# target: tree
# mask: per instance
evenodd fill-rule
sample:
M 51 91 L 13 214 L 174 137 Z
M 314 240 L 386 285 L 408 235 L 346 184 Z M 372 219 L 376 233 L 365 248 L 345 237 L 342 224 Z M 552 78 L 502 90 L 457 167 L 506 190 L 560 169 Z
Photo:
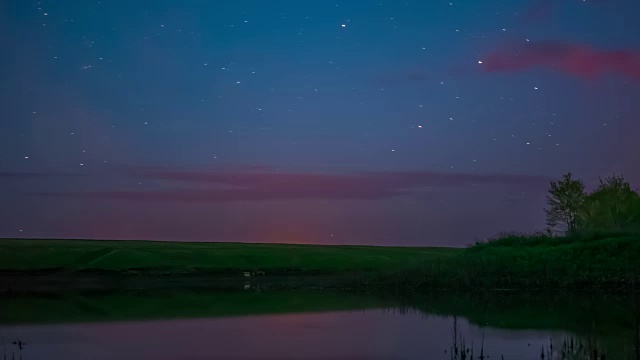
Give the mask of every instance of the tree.
M 629 183 L 624 180 L 623 176 L 618 176 L 614 175 L 604 179 L 600 179 L 600 183 L 596 190 L 587 196 L 584 207 L 582 217 L 585 227 L 591 230 L 630 230 L 636 228 L 640 228 L 640 195 L 632 189 Z
M 548 207 L 545 210 L 547 226 L 552 230 L 560 228 L 567 233 L 573 233 L 578 230 L 579 218 L 586 196 L 583 182 L 576 179 L 572 179 L 572 175 L 570 172 L 562 176 L 560 181 L 551 181 L 547 197 L 547 203 Z

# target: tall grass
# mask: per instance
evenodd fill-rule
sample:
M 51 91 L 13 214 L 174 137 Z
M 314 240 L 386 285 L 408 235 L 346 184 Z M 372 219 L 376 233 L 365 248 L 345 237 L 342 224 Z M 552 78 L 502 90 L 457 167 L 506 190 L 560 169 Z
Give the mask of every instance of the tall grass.
M 542 234 L 527 235 L 513 234 L 482 242 L 468 248 L 459 254 L 445 259 L 436 259 L 418 266 L 399 268 L 377 274 L 374 284 L 381 288 L 404 290 L 435 289 L 581 289 L 601 289 L 621 291 L 630 291 L 640 283 L 640 236 L 626 233 L 593 233 L 586 235 L 567 237 L 553 237 Z
M 590 338 L 584 340 L 576 337 L 571 336 L 564 338 L 560 347 L 555 346 L 551 338 L 548 344 L 540 346 L 539 357 L 542 360 L 604 360 L 609 359 L 601 348 L 597 340 Z M 458 325 L 457 317 L 453 317 L 452 342 L 448 350 L 444 352 L 449 354 L 449 360 L 484 360 L 490 358 L 485 354 L 484 337 L 482 338 L 478 349 L 474 349 L 474 342 L 469 343 L 462 335 Z M 637 354 L 627 354 L 624 359 L 635 360 L 640 360 Z M 500 360 L 509 360 L 503 355 L 501 355 Z

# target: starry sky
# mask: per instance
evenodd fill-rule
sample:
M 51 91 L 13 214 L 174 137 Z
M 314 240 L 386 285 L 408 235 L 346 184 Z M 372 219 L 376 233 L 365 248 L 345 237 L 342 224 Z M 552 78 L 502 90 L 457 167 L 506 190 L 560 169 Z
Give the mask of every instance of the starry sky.
M 7 0 L 0 2 L 0 160 L 0 237 L 23 237 L 315 243 L 319 244 L 434 245 L 462 246 L 502 231 L 544 230 L 545 194 L 549 181 L 570 170 L 592 187 L 599 175 L 622 174 L 634 185 L 640 184 L 640 122 L 640 3 L 636 0 L 465 0 L 443 1 L 335 0 L 212 1 L 200 0 L 54 0 Z

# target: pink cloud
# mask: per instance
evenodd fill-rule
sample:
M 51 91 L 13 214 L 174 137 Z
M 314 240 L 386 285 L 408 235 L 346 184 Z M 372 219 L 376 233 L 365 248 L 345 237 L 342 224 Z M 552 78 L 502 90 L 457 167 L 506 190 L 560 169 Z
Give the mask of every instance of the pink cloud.
M 0 179 L 34 179 L 55 177 L 66 176 L 79 176 L 79 174 L 73 173 L 49 172 L 32 172 L 10 171 L 0 171 Z
M 158 202 L 214 203 L 219 202 L 305 199 L 379 199 L 406 195 L 423 187 L 458 187 L 479 184 L 494 184 L 528 186 L 547 185 L 548 179 L 543 177 L 523 175 L 446 173 L 430 172 L 367 172 L 352 174 L 284 173 L 279 172 L 239 171 L 220 171 L 214 172 L 155 170 L 143 169 L 128 172 L 131 176 L 167 182 L 193 184 L 192 186 L 169 189 L 129 191 L 50 192 L 31 194 L 40 196 L 117 199 L 144 202 Z
M 636 80 L 640 80 L 640 53 L 632 50 L 620 50 L 608 51 L 595 49 L 587 45 L 582 45 L 567 43 L 547 41 L 543 42 L 529 42 L 521 46 L 501 48 L 489 54 L 483 62 L 483 69 L 487 72 L 499 72 L 522 71 L 537 67 L 544 67 L 558 70 L 576 76 L 588 79 L 592 79 L 604 73 L 611 72 Z

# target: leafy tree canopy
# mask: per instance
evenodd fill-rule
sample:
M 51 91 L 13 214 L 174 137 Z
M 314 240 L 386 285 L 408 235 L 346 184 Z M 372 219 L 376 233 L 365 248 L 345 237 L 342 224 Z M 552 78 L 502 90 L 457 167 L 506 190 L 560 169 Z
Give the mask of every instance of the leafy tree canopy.
M 547 197 L 547 203 L 548 207 L 545 210 L 547 226 L 553 230 L 563 230 L 568 233 L 572 233 L 578 230 L 579 216 L 585 202 L 586 197 L 584 185 L 582 181 L 573 178 L 570 172 L 562 176 L 560 180 L 551 182 Z
M 581 218 L 583 227 L 587 230 L 627 230 L 640 229 L 640 195 L 632 189 L 629 183 L 621 176 L 614 175 L 604 179 L 600 179 L 600 183 L 596 190 L 589 194 L 586 198 Z

